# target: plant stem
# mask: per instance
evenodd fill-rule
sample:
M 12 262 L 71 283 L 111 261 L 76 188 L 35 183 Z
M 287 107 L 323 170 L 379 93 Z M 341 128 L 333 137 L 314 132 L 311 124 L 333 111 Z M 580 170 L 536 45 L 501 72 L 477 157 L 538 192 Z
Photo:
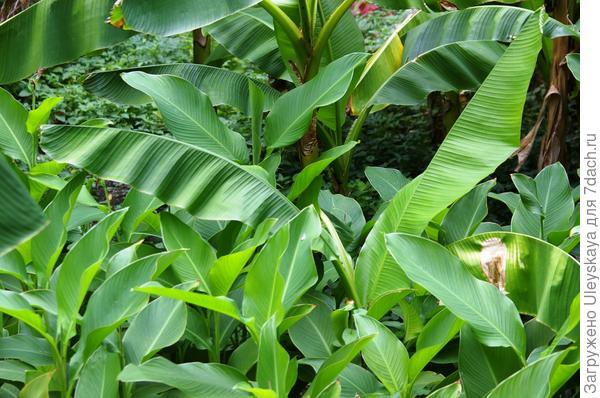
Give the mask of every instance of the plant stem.
M 260 4 L 272 17 L 275 22 L 280 25 L 286 35 L 289 39 L 299 59 L 304 59 L 307 55 L 307 50 L 305 46 L 302 34 L 293 21 L 275 4 L 270 0 L 263 0 Z
M 344 0 L 331 15 L 321 30 L 314 47 L 312 53 L 305 77 L 306 82 L 316 75 L 319 69 L 321 58 L 333 31 L 347 10 L 351 7 L 355 0 Z
M 372 105 L 363 109 L 353 123 L 344 143 L 348 143 L 352 141 L 357 141 L 364 123 L 372 110 Z M 341 157 L 336 163 L 340 164 L 341 174 L 339 177 L 341 189 L 342 193 L 346 194 L 350 168 L 350 164 L 353 152 L 353 149 Z

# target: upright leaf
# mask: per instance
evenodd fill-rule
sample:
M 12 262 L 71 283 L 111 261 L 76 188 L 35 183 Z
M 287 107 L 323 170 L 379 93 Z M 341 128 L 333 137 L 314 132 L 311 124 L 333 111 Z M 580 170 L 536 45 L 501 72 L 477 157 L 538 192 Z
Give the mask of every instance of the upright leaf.
M 257 370 L 257 382 L 259 387 L 271 389 L 278 395 L 275 396 L 284 398 L 287 396 L 286 387 L 286 375 L 288 368 L 289 360 L 289 356 L 285 350 L 277 340 L 277 331 L 276 318 L 272 316 L 262 328 L 260 335 Z
M 186 282 L 199 280 L 201 284 L 200 288 L 205 291 L 210 293 L 210 287 L 208 281 L 208 275 L 217 258 L 215 249 L 207 242 L 192 228 L 181 221 L 176 217 L 169 213 L 165 212 L 161 214 L 161 226 L 163 239 L 166 249 L 171 250 L 186 249 L 182 256 L 175 260 L 173 267 L 182 282 Z
M 116 232 L 127 210 L 126 208 L 108 215 L 86 233 L 73 247 L 66 255 L 60 267 L 56 280 L 56 296 L 58 307 L 58 320 L 59 326 L 63 333 L 69 333 L 70 329 L 75 323 L 81 305 L 92 281 L 99 269 L 102 262 L 109 251 L 111 239 Z
M 79 377 L 75 391 L 75 398 L 84 398 L 93 396 L 100 398 L 112 398 L 119 395 L 119 384 L 117 377 L 121 369 L 120 357 L 118 353 L 108 352 L 103 346 L 92 355 L 83 368 Z
M 532 16 L 517 38 L 508 48 L 454 125 L 424 173 L 399 191 L 373 227 L 359 256 L 356 269 L 357 285 L 362 300 L 369 302 L 403 288 L 409 287 L 406 279 L 386 253 L 384 239 L 386 233 L 398 231 L 419 234 L 424 230 L 430 220 L 449 205 L 472 189 L 476 183 L 487 176 L 517 149 L 519 144 L 522 111 L 529 83 L 541 45 L 540 13 Z
M 44 209 L 44 213 L 49 221 L 48 227 L 46 228 L 32 240 L 32 256 L 33 264 L 41 284 L 48 282 L 53 268 L 62 250 L 67 238 L 67 223 L 74 208 L 75 202 L 85 180 L 85 173 L 80 173 L 71 179 L 65 187 L 59 191 L 50 204 Z
M 374 319 L 362 314 L 355 313 L 354 318 L 359 337 L 374 335 L 376 336 L 363 348 L 362 355 L 367 365 L 375 374 L 387 389 L 391 393 L 402 392 L 408 380 L 408 365 L 409 359 L 407 350 L 400 340 L 386 327 Z
M 353 53 L 345 56 L 333 62 L 321 70 L 315 78 L 293 90 L 289 91 L 278 99 L 266 119 L 265 132 L 265 139 L 268 147 L 275 148 L 289 145 L 301 138 L 308 128 L 314 112 L 317 108 L 332 104 L 342 98 L 347 92 L 352 82 L 356 69 L 365 59 L 366 55 L 361 53 Z
M 30 167 L 34 166 L 36 154 L 36 148 L 34 138 L 26 129 L 26 125 L 28 114 L 27 110 L 17 101 L 16 101 L 8 91 L 0 88 L 0 151 L 12 158 L 18 159 L 24 162 Z
M 22 242 L 36 234 L 46 226 L 47 222 L 42 213 L 41 210 L 33 200 L 22 183 L 6 161 L 0 155 L 0 177 L 3 187 L 0 191 L 0 201 L 3 205 L 0 208 L 0 257 L 8 252 Z

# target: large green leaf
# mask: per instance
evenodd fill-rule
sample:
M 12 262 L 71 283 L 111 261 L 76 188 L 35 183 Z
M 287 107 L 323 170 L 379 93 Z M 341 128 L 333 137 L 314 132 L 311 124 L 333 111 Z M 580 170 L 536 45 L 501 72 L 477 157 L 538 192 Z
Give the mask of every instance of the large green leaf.
M 267 146 L 271 148 L 281 147 L 292 144 L 301 138 L 308 128 L 313 116 L 313 113 L 317 108 L 332 104 L 342 98 L 347 92 L 351 85 L 356 69 L 366 59 L 366 54 L 354 53 L 345 56 L 333 62 L 321 70 L 315 78 L 293 90 L 282 95 L 274 104 L 270 114 L 266 118 L 264 135 Z
M 252 264 L 245 282 L 243 308 L 245 317 L 254 317 L 259 327 L 275 314 L 278 324 L 282 321 L 286 311 L 317 281 L 317 273 L 311 250 L 312 241 L 318 237 L 321 231 L 319 220 L 314 207 L 307 207 L 286 225 L 281 228 L 265 245 Z
M 124 335 L 123 340 L 123 345 L 127 362 L 137 364 L 141 363 L 148 355 L 152 355 L 159 350 L 175 343 L 179 340 L 185 331 L 187 315 L 187 307 L 184 302 L 165 298 L 158 298 L 145 307 L 135 318 L 131 323 Z
M 430 93 L 438 91 L 445 92 L 475 89 L 483 82 L 505 51 L 505 46 L 494 41 L 465 41 L 452 43 L 436 47 L 427 52 L 419 54 L 416 58 L 406 62 L 387 80 L 381 85 L 373 96 L 369 105 L 378 104 L 414 105 L 423 102 Z
M 423 23 L 410 31 L 407 35 L 405 42 L 405 50 L 403 56 L 404 62 L 415 59 L 418 55 L 443 45 L 455 42 L 481 40 L 491 40 L 503 42 L 511 42 L 518 35 L 528 18 L 534 15 L 533 11 L 524 8 L 505 6 L 487 6 L 483 7 L 476 7 L 464 10 L 443 13 L 439 16 Z M 575 34 L 567 29 L 563 29 L 556 20 L 548 19 L 544 24 L 544 33 L 551 37 Z
M 336 25 L 331 34 L 327 48 L 323 57 L 331 62 L 348 54 L 355 52 L 364 52 L 365 48 L 363 34 L 350 10 L 347 10 Z M 342 4 L 342 0 L 321 0 L 316 2 L 317 14 L 316 26 L 320 28 L 323 19 L 328 19 L 338 7 Z
M 526 94 L 541 45 L 540 14 L 533 15 L 515 41 L 511 44 L 457 120 L 424 173 L 402 188 L 392 200 L 371 231 L 359 256 L 356 269 L 357 287 L 363 302 L 374 302 L 377 298 L 411 286 L 385 251 L 384 234 L 397 231 L 420 234 L 431 219 L 453 202 L 467 193 L 481 180 L 491 173 L 518 148 L 520 138 L 521 118 Z
M 391 393 L 402 392 L 408 380 L 408 369 L 409 359 L 407 350 L 398 337 L 382 324 L 374 319 L 362 314 L 354 313 L 354 319 L 359 336 L 366 336 L 374 334 L 376 336 L 363 348 L 362 355 L 367 365 L 374 373 L 387 389 Z
M 58 320 L 59 328 L 63 333 L 68 334 L 73 326 L 78 315 L 79 309 L 96 274 L 99 270 L 102 262 L 109 251 L 110 243 L 124 216 L 127 209 L 123 209 L 109 214 L 87 232 L 72 248 L 67 254 L 57 272 L 56 281 L 56 296 L 58 312 Z
M 516 307 L 499 289 L 489 283 L 479 280 L 469 273 L 467 267 L 442 246 L 437 243 L 424 238 L 406 234 L 388 234 L 386 238 L 388 249 L 394 258 L 410 279 L 422 286 L 439 299 L 451 312 L 471 325 L 479 341 L 492 347 L 511 347 L 524 361 L 525 353 L 525 333 Z
M 251 114 L 249 95 L 249 81 L 253 82 L 263 93 L 265 110 L 269 109 L 280 95 L 276 90 L 265 84 L 249 78 L 243 74 L 205 65 L 191 64 L 166 64 L 97 73 L 90 75 L 85 82 L 85 88 L 93 93 L 118 103 L 137 105 L 150 102 L 151 98 L 122 81 L 121 74 L 138 70 L 150 74 L 166 74 L 178 76 L 190 82 L 208 96 L 214 106 L 225 104 L 234 106 L 247 114 Z
M 333 352 L 333 345 L 336 340 L 336 337 L 331 316 L 332 310 L 327 303 L 323 300 L 321 296 L 315 296 L 308 294 L 302 300 L 303 303 L 307 303 L 313 305 L 314 309 L 306 316 L 301 319 L 291 327 L 288 333 L 293 343 L 306 358 L 328 358 Z
M 42 147 L 55 159 L 70 163 L 105 178 L 130 184 L 140 191 L 153 195 L 168 204 L 188 210 L 192 215 L 205 219 L 224 220 L 237 220 L 256 225 L 267 218 L 279 218 L 280 222 L 290 219 L 298 210 L 280 193 L 267 182 L 228 160 L 190 145 L 160 136 L 108 128 L 99 128 L 79 126 L 50 126 L 43 132 Z
M 162 357 L 150 360 L 140 365 L 127 365 L 119 375 L 119 380 L 130 383 L 140 382 L 160 383 L 177 389 L 189 396 L 196 397 L 217 398 L 246 397 L 250 395 L 233 388 L 237 384 L 246 381 L 245 377 L 234 368 L 219 364 L 194 363 L 175 364 Z
M 39 68 L 52 66 L 70 61 L 92 51 L 113 45 L 130 37 L 131 33 L 114 28 L 104 22 L 115 0 L 43 0 L 36 3 L 24 11 L 0 24 L 0 79 L 0 84 L 18 81 L 36 72 Z
M 18 177 L 5 160 L 0 154 L 0 181 L 2 181 L 2 188 L 0 191 L 0 201 L 3 205 L 0 209 L 0 257 L 8 252 L 22 242 L 28 239 L 39 232 L 47 223 L 43 215 L 41 210 L 30 196 L 25 187 Z
M 229 0 L 225 1 L 201 0 L 184 0 L 173 3 L 160 0 L 125 0 L 122 5 L 122 10 L 126 25 L 132 29 L 143 32 L 167 36 L 190 31 L 212 23 L 236 12 L 248 8 L 261 0 Z
M 99 398 L 112 398 L 119 395 L 119 384 L 117 377 L 121 369 L 121 359 L 119 354 L 114 352 L 108 352 L 105 347 L 100 347 L 90 358 L 82 369 L 75 391 L 75 398 L 84 398 L 93 396 Z
M 508 232 L 491 232 L 473 236 L 449 245 L 449 250 L 458 256 L 472 274 L 483 280 L 487 279 L 481 265 L 488 263 L 492 264 L 498 262 L 505 275 L 505 288 L 509 298 L 515 303 L 520 312 L 535 316 L 538 321 L 558 331 L 569 315 L 571 303 L 579 291 L 579 280 L 580 270 L 578 262 L 559 248 L 548 243 L 532 237 Z
M 17 101 L 12 96 L 8 91 L 0 88 L 0 151 L 14 159 L 18 159 L 26 163 L 31 168 L 34 164 L 37 153 L 33 135 L 27 131 L 26 126 L 28 111 Z
M 123 203 L 123 207 L 127 207 L 129 209 L 124 218 L 121 225 L 122 231 L 122 239 L 129 241 L 137 228 L 147 217 L 152 215 L 154 211 L 162 205 L 162 202 L 153 196 L 145 194 L 134 189 L 131 189 L 127 194 Z
M 203 28 L 210 36 L 218 42 L 232 54 L 241 59 L 252 61 L 260 69 L 275 77 L 281 76 L 286 70 L 278 49 L 272 18 L 267 12 L 259 8 L 250 8 L 241 11 Z
M 124 74 L 122 78 L 126 83 L 152 97 L 159 109 L 170 131 L 176 139 L 238 162 L 246 162 L 248 158 L 248 153 L 245 140 L 241 135 L 227 128 L 219 119 L 208 96 L 202 92 L 189 82 L 179 77 L 174 76 L 149 74 L 137 71 Z
M 52 352 L 47 340 L 40 338 L 24 334 L 18 334 L 0 338 L 0 358 L 5 359 L 16 359 L 34 366 L 45 366 L 53 364 Z

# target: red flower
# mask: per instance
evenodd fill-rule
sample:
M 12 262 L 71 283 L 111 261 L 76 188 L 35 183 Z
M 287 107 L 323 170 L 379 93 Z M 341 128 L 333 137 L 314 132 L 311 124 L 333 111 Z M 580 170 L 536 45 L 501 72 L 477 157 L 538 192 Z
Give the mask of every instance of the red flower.
M 370 13 L 371 12 L 379 9 L 379 7 L 375 5 L 371 4 L 369 4 L 367 0 L 363 0 L 355 2 L 352 8 L 352 13 L 355 15 L 360 15 L 364 16 Z

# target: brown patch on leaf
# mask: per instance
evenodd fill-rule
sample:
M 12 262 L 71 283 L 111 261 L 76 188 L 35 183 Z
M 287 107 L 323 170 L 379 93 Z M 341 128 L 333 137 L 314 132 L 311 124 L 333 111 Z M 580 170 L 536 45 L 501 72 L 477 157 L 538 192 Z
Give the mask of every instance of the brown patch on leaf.
M 117 0 L 113 6 L 110 15 L 105 22 L 117 28 L 125 30 L 129 29 L 126 23 L 122 10 L 122 0 Z
M 506 268 L 507 255 L 508 251 L 504 243 L 498 238 L 491 238 L 486 240 L 482 244 L 482 249 L 480 253 L 480 264 L 483 272 L 490 283 L 497 287 L 500 291 L 505 292 Z

